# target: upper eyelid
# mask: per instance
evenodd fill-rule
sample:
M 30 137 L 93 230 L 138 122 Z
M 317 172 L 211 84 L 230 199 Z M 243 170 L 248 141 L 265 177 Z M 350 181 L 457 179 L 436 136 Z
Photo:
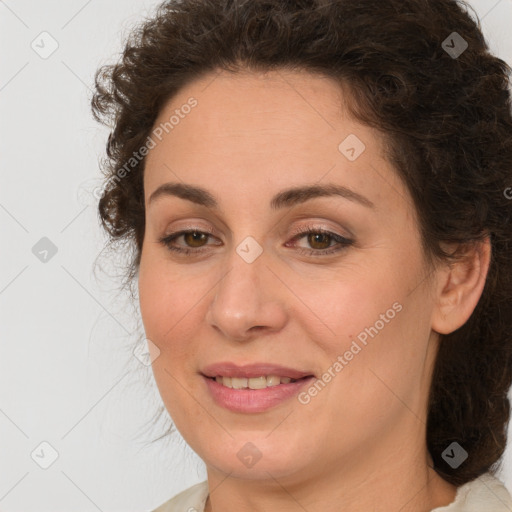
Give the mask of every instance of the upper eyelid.
M 294 241 L 303 238 L 310 233 L 322 233 L 330 236 L 334 239 L 338 238 L 335 242 L 339 243 L 339 238 L 351 243 L 355 242 L 354 237 L 351 235 L 346 236 L 328 228 L 320 226 L 306 225 L 292 230 L 289 241 Z M 208 235 L 209 239 L 213 237 L 218 239 L 212 231 L 200 229 L 196 227 L 189 227 L 187 228 L 179 229 L 162 237 L 165 238 L 170 238 L 174 241 L 189 233 L 195 232 Z
M 345 234 L 340 233 L 335 229 L 323 226 L 318 225 L 314 225 L 312 222 L 307 224 L 293 229 L 291 235 L 292 237 L 298 236 L 302 234 L 306 234 L 309 232 L 323 232 L 327 234 L 332 234 L 344 238 L 353 238 L 352 234 L 348 232 Z
M 345 227 L 335 228 L 324 225 L 327 220 L 323 219 L 316 220 L 306 219 L 304 224 L 295 227 L 291 229 L 292 236 L 308 230 L 319 230 L 328 231 L 339 236 L 349 238 L 354 236 L 349 229 Z M 215 237 L 219 230 L 215 227 L 211 227 L 209 226 L 205 227 L 192 223 L 173 229 L 171 233 L 168 233 L 168 236 L 182 232 L 191 231 L 205 232 Z M 291 231 L 288 229 L 277 228 L 274 226 L 270 231 L 276 231 L 280 234 Z M 300 222 L 304 222 L 304 219 L 300 218 L 294 221 L 293 223 Z M 340 230 L 345 232 L 345 234 L 339 233 Z M 228 229 L 230 235 L 232 231 Z
M 352 236 L 350 234 L 344 235 L 339 233 L 335 230 L 321 226 L 306 225 L 293 229 L 290 236 L 295 237 L 312 232 L 323 232 L 327 234 L 332 234 L 341 237 L 345 238 L 349 238 Z M 180 236 L 191 232 L 195 232 L 202 233 L 215 237 L 215 229 L 210 229 L 199 227 L 190 226 L 192 227 L 185 227 L 174 230 L 163 236 Z

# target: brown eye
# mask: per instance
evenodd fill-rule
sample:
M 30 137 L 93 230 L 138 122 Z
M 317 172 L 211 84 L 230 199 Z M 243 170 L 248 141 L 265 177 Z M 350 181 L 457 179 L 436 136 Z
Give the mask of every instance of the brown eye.
M 201 247 L 203 244 L 203 242 L 207 242 L 209 235 L 205 233 L 195 231 L 193 232 L 188 232 L 183 234 L 184 240 L 187 246 L 192 247 Z
M 174 253 L 182 255 L 192 255 L 201 253 L 208 250 L 208 246 L 212 245 L 210 242 L 215 238 L 210 232 L 206 231 L 206 232 L 194 229 L 187 230 L 179 231 L 163 237 L 158 240 L 162 245 Z M 214 243 L 214 245 L 222 245 L 222 242 L 218 243 Z
M 337 253 L 346 249 L 354 243 L 354 239 L 349 239 L 330 231 L 312 226 L 307 226 L 305 229 L 295 233 L 292 242 L 296 242 L 302 240 L 308 247 L 300 246 L 296 246 L 300 254 L 304 254 L 310 256 L 324 256 Z
M 310 233 L 308 236 L 308 242 L 310 246 L 314 249 L 322 250 L 330 247 L 332 239 L 330 235 L 323 233 Z

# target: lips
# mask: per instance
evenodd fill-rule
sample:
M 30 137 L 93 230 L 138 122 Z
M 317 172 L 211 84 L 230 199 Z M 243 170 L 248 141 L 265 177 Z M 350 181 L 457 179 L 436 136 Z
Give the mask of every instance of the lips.
M 206 391 L 215 404 L 232 412 L 245 414 L 256 413 L 262 413 L 287 402 L 299 394 L 303 388 L 316 379 L 313 374 L 299 370 L 271 364 L 256 364 L 240 366 L 229 363 L 222 363 L 205 367 L 201 375 Z M 268 373 L 275 374 L 265 379 L 265 385 L 263 388 L 263 376 Z

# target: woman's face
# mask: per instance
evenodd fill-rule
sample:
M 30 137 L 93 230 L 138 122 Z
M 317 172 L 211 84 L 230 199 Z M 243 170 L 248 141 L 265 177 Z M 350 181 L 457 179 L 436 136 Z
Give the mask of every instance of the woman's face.
M 275 71 L 268 74 L 212 74 L 186 87 L 165 106 L 156 122 L 144 175 L 146 226 L 139 276 L 140 307 L 147 337 L 161 351 L 153 363 L 154 376 L 166 407 L 179 431 L 209 467 L 239 478 L 295 478 L 336 471 L 380 472 L 409 451 L 421 459 L 425 438 L 426 404 L 438 339 L 431 326 L 435 305 L 431 281 L 421 248 L 419 230 L 411 198 L 391 165 L 384 158 L 382 141 L 376 131 L 353 120 L 342 106 L 345 99 L 339 87 L 329 79 L 298 72 Z M 215 381 L 207 376 L 238 375 L 239 379 Z M 300 378 L 288 383 L 270 376 Z M 153 195 L 163 184 L 173 184 L 166 191 Z M 246 384 L 264 389 L 235 389 Z M 167 246 L 159 240 L 169 237 Z

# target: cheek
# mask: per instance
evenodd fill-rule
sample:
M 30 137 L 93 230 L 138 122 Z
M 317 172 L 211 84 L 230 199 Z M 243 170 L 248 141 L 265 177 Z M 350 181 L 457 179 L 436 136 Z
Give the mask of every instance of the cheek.
M 354 424 L 373 424 L 380 420 L 396 418 L 405 412 L 409 405 L 414 412 L 420 409 L 419 400 L 427 388 L 427 374 L 426 369 L 430 332 L 428 295 L 423 287 L 417 287 L 411 294 L 411 282 L 419 282 L 413 274 L 399 276 L 395 273 L 377 271 L 367 273 L 365 279 L 344 283 L 343 287 L 333 288 L 326 292 L 329 297 L 323 310 L 323 318 L 335 334 L 321 338 L 310 329 L 310 334 L 329 356 L 325 369 L 336 377 L 324 376 L 332 382 L 325 387 L 325 400 L 333 404 L 333 414 L 342 424 L 346 417 L 354 418 Z M 321 414 L 321 399 L 312 408 L 318 407 L 313 414 Z
M 401 309 L 402 303 L 407 291 L 407 276 L 396 277 L 396 272 L 392 272 L 392 266 L 381 259 L 380 263 L 344 269 L 319 283 L 302 282 L 299 293 L 305 298 L 304 302 L 317 314 L 313 318 L 311 314 L 300 314 L 296 311 L 297 319 L 304 321 L 303 328 L 307 329 L 313 339 L 318 339 L 320 333 L 324 334 L 326 348 L 330 346 L 331 350 L 337 353 L 358 336 L 364 341 L 366 329 L 377 323 L 377 327 L 380 331 L 391 322 L 396 321 L 397 309 Z
M 379 261 L 371 262 L 363 268 L 358 266 L 339 273 L 339 277 L 326 280 L 319 286 L 303 283 L 303 296 L 308 298 L 307 304 L 318 314 L 315 318 L 311 314 L 301 315 L 297 310 L 295 317 L 301 322 L 301 327 L 322 351 L 325 370 L 343 376 L 337 379 L 339 389 L 346 387 L 354 390 L 362 386 L 368 399 L 372 401 L 372 393 L 390 393 L 377 376 L 381 376 L 385 381 L 401 392 L 422 373 L 430 330 L 429 322 L 431 307 L 424 286 L 418 286 L 425 272 L 422 268 L 421 252 L 401 254 L 394 251 L 386 259 L 381 251 Z
M 198 324 L 194 315 L 203 314 L 199 300 L 199 291 L 194 291 L 195 288 L 190 286 L 190 280 L 184 279 L 173 273 L 162 259 L 141 258 L 138 283 L 140 308 L 145 334 L 159 349 L 159 354 L 152 364 L 152 369 L 159 392 L 166 407 L 176 423 L 182 423 L 182 411 L 187 409 L 184 405 L 191 399 L 182 386 L 188 387 L 186 380 L 196 376 L 190 364 L 197 356 L 195 347 L 189 343 L 192 325 Z
M 156 255 L 141 259 L 138 284 L 141 316 L 146 336 L 160 349 L 159 357 L 153 361 L 153 371 L 161 393 L 167 403 L 171 403 L 165 398 L 168 394 L 171 400 L 180 393 L 182 384 L 194 382 L 197 370 L 196 366 L 199 356 L 198 331 L 204 323 L 207 310 L 208 291 L 213 285 L 201 272 L 194 276 L 184 273 L 176 264 L 170 265 L 163 255 Z M 171 375 L 179 380 L 173 379 Z
M 194 313 L 192 304 L 197 303 L 197 293 L 182 279 L 170 272 L 168 267 L 162 259 L 152 258 L 142 256 L 138 281 L 140 309 L 146 336 L 157 344 L 161 350 L 165 350 L 169 344 L 165 341 L 171 339 L 174 333 L 180 326 L 180 319 L 184 319 L 189 315 Z

